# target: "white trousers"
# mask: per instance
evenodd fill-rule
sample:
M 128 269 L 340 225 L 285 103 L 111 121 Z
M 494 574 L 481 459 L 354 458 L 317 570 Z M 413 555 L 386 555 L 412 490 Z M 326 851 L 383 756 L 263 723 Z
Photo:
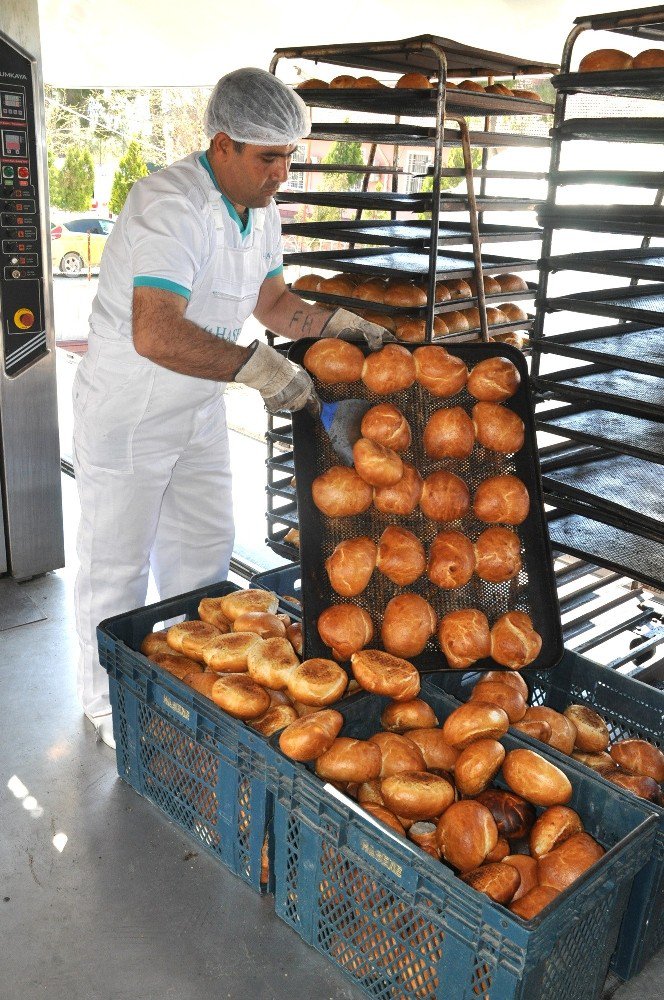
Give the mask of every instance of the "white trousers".
M 109 364 L 108 352 L 93 349 L 80 364 L 74 387 L 74 466 L 81 507 L 77 544 L 79 567 L 75 590 L 76 623 L 80 649 L 77 689 L 85 714 L 94 719 L 110 712 L 107 674 L 98 661 L 96 626 L 106 618 L 145 604 L 150 567 L 162 600 L 226 578 L 234 541 L 230 464 L 223 387 L 172 373 L 148 363 L 124 368 L 116 358 Z

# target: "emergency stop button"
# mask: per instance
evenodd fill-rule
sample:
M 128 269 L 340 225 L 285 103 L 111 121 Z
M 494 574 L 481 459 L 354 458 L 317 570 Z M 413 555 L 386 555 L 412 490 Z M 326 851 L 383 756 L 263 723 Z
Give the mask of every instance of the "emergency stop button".
M 17 169 L 17 174 L 19 178 L 24 179 L 29 178 L 29 169 L 24 166 L 19 166 Z
M 26 307 L 18 309 L 14 314 L 14 323 L 18 329 L 25 330 L 31 329 L 35 323 L 35 316 L 32 310 Z

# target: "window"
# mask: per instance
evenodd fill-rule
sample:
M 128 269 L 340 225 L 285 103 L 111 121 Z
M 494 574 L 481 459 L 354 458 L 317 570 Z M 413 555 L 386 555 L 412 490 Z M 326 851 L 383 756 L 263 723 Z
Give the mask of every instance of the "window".
M 408 157 L 406 170 L 412 175 L 419 175 L 426 174 L 428 169 L 432 164 L 428 154 L 410 153 Z M 417 193 L 421 191 L 423 178 L 420 176 L 410 176 L 408 179 L 408 193 Z
M 305 180 L 303 172 L 293 172 L 292 167 L 289 176 L 287 186 L 289 190 L 296 191 L 304 191 L 305 187 Z M 298 145 L 292 156 L 292 164 L 306 162 L 306 144 L 298 144 Z

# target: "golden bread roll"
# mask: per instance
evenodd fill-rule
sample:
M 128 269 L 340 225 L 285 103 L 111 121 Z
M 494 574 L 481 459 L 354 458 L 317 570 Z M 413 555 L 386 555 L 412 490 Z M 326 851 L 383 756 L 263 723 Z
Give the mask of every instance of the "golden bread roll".
M 445 742 L 441 729 L 437 728 L 419 728 L 417 729 L 410 729 L 406 732 L 408 737 L 420 750 L 425 762 L 426 768 L 430 770 L 435 769 L 439 771 L 453 772 L 455 762 L 459 755 L 459 751 Z
M 487 856 L 485 860 L 485 864 L 500 862 L 510 854 L 510 846 L 508 841 L 504 838 L 499 836 L 496 846 Z
M 465 387 L 468 376 L 468 372 L 465 365 L 461 359 L 451 354 L 443 347 L 432 345 L 427 345 L 416 349 L 413 353 L 413 359 L 415 364 L 417 381 L 434 396 L 438 398 L 448 398 L 455 395 Z
M 485 894 L 495 902 L 507 906 L 514 897 L 519 887 L 521 879 L 520 874 L 515 867 L 498 863 L 488 863 L 461 875 L 463 881 L 477 891 Z
M 329 517 L 353 516 L 363 513 L 370 507 L 373 494 L 370 485 L 363 480 L 354 469 L 343 466 L 332 466 L 314 480 L 312 484 L 312 496 L 315 506 L 324 514 Z
M 355 87 L 362 89 L 385 89 L 384 85 L 373 77 L 369 76 L 361 76 L 356 79 Z
M 413 465 L 403 461 L 403 475 L 400 481 L 392 486 L 375 488 L 373 496 L 375 508 L 382 513 L 403 516 L 407 516 L 413 513 L 420 501 L 423 488 L 423 482 L 419 473 Z
M 473 501 L 473 508 L 478 519 L 487 523 L 497 523 L 515 525 L 521 524 L 527 518 L 530 508 L 530 498 L 526 487 L 522 481 L 512 474 L 504 474 L 491 477 L 480 483 Z
M 417 821 L 426 820 L 440 816 L 454 802 L 455 794 L 453 786 L 447 779 L 424 771 L 399 772 L 381 780 L 381 794 L 387 807 L 397 815 Z
M 496 681 L 500 683 L 507 684 L 517 690 L 527 703 L 529 692 L 527 684 L 522 675 L 513 673 L 508 670 L 493 670 L 483 673 L 478 683 L 482 683 L 486 681 Z
M 464 332 L 470 329 L 470 324 L 463 310 L 452 310 L 444 314 L 444 320 L 449 333 L 459 333 Z
M 606 750 L 609 745 L 609 731 L 604 721 L 595 711 L 584 705 L 574 704 L 567 707 L 563 714 L 576 726 L 575 748 L 582 751 L 597 753 Z
M 427 455 L 433 459 L 452 458 L 463 459 L 469 456 L 473 448 L 475 440 L 475 433 L 473 422 L 466 412 L 461 406 L 435 410 L 425 425 L 423 436 L 424 449 Z
M 438 859 L 440 856 L 437 844 L 436 828 L 436 824 L 428 821 L 418 821 L 411 826 L 408 831 L 407 838 L 429 853 L 433 852 Z
M 365 535 L 355 538 L 347 539 L 339 543 L 325 562 L 325 566 L 332 589 L 342 597 L 355 597 L 366 589 L 376 564 L 377 554 L 377 547 L 374 541 Z
M 367 438 L 360 437 L 353 446 L 353 459 L 356 472 L 369 485 L 379 487 L 395 485 L 403 477 L 403 463 L 397 452 L 392 449 Z
M 159 631 L 148 633 L 143 639 L 139 648 L 141 653 L 148 658 L 152 658 L 156 653 L 171 653 L 172 649 L 167 640 L 168 629 L 164 629 Z
M 359 314 L 365 319 L 382 327 L 390 332 L 395 333 L 397 325 L 395 319 L 390 316 L 369 310 L 365 310 Z
M 435 302 L 438 303 L 450 301 L 452 297 L 449 289 L 446 283 L 440 281 L 436 283 L 435 294 Z
M 210 700 L 212 697 L 212 690 L 219 676 L 211 671 L 198 669 L 189 673 L 182 678 L 185 683 L 192 688 Z
M 329 86 L 334 88 L 351 89 L 356 88 L 356 77 L 346 74 L 342 74 L 333 78 L 330 82 Z
M 319 658 L 310 658 L 296 665 L 288 676 L 287 681 L 287 687 L 289 694 L 293 700 L 301 704 L 316 706 L 326 706 L 338 701 L 343 695 L 348 685 L 348 675 L 338 664 L 331 660 Z
M 469 538 L 457 531 L 442 531 L 437 534 L 430 547 L 427 565 L 427 575 L 430 581 L 442 589 L 455 589 L 463 586 L 471 579 L 475 565 L 474 547 Z
M 302 762 L 307 762 L 315 759 L 331 747 L 342 727 L 344 722 L 343 716 L 337 710 L 327 709 L 308 715 L 293 722 L 280 734 L 279 745 L 284 754 L 292 759 Z
M 485 93 L 485 89 L 484 86 L 475 81 L 469 79 L 465 79 L 460 83 L 458 85 L 458 89 L 470 91 L 470 92 Z
M 490 326 L 501 325 L 508 322 L 508 317 L 499 309 L 495 307 L 486 307 L 487 324 Z
M 486 658 L 490 655 L 490 630 L 488 621 L 484 613 L 476 609 L 463 609 L 446 614 L 440 621 L 438 631 L 438 639 L 449 666 L 456 669 L 465 669 L 478 660 Z
M 420 503 L 420 508 L 425 515 L 435 521 L 446 523 L 452 522 L 462 518 L 467 514 L 470 508 L 470 494 L 467 486 L 463 480 L 454 474 L 444 470 L 440 470 L 430 474 L 424 481 Z
M 664 49 L 647 49 L 632 58 L 632 69 L 637 69 L 660 68 L 664 67 Z
M 406 658 L 415 656 L 422 652 L 436 629 L 437 621 L 436 613 L 428 602 L 416 593 L 404 593 L 396 596 L 389 601 L 384 610 L 381 631 L 382 644 L 388 653 Z
M 398 701 L 409 701 L 417 697 L 420 691 L 420 676 L 416 668 L 406 660 L 378 650 L 366 649 L 351 655 L 351 666 L 354 677 L 362 688 L 373 693 L 383 695 Z
M 279 603 L 277 595 L 272 592 L 259 589 L 247 589 L 235 591 L 218 599 L 220 610 L 231 623 L 241 614 L 247 611 L 259 611 L 273 613 L 277 613 Z
M 424 343 L 426 336 L 426 320 L 408 317 L 399 317 L 395 323 L 395 332 L 398 340 L 407 343 Z M 447 332 L 446 329 L 441 332 Z
M 380 303 L 384 303 L 384 295 L 387 288 L 387 283 L 385 279 L 377 278 L 370 278 L 356 286 L 353 297 L 361 300 Z
M 360 348 L 353 344 L 340 339 L 332 338 L 324 338 L 314 342 L 306 351 L 303 360 L 304 367 L 321 382 L 325 384 L 347 384 L 360 379 L 364 362 L 364 356 Z
M 370 391 L 380 395 L 395 393 L 410 387 L 415 380 L 416 373 L 415 362 L 411 353 L 405 348 L 397 344 L 388 344 L 382 348 L 368 355 L 365 359 L 362 374 L 362 380 Z
M 285 637 L 274 637 L 266 639 L 250 648 L 247 655 L 247 670 L 251 679 L 264 687 L 276 690 L 288 689 L 289 677 L 293 669 L 300 663 L 290 643 Z
M 505 782 L 514 792 L 533 804 L 542 806 L 565 805 L 572 796 L 572 786 L 567 776 L 556 766 L 533 751 L 525 749 L 517 749 L 508 753 L 503 764 L 502 772 Z
M 291 284 L 291 289 L 297 291 L 303 292 L 308 291 L 316 291 L 322 276 L 312 273 L 308 273 L 300 276 Z
M 380 403 L 367 411 L 361 420 L 361 433 L 363 437 L 389 448 L 396 452 L 401 453 L 411 446 L 412 435 L 410 425 L 400 410 L 391 403 Z
M 432 708 L 424 701 L 420 699 L 413 699 L 412 701 L 390 702 L 383 711 L 381 718 L 381 724 L 384 730 L 399 733 L 405 733 L 411 730 L 419 730 L 432 728 L 438 726 L 438 721 Z
M 486 529 L 480 534 L 475 543 L 475 571 L 480 578 L 489 582 L 498 583 L 507 581 L 516 577 L 522 568 L 521 552 L 521 542 L 517 534 L 508 528 L 498 525 Z
M 378 777 L 358 784 L 357 793 L 357 801 L 364 806 L 367 804 L 375 804 L 384 806 L 384 802 L 380 790 L 380 785 L 381 779 Z
M 552 806 L 544 811 L 537 819 L 530 832 L 529 839 L 530 854 L 535 858 L 539 858 L 553 850 L 574 834 L 584 831 L 583 823 L 578 813 L 574 810 L 566 806 Z
M 498 310 L 505 316 L 507 320 L 515 323 L 524 321 L 528 319 L 528 315 L 522 307 L 515 303 L 508 302 L 499 305 Z
M 283 541 L 294 545 L 299 548 L 300 541 L 300 537 L 299 530 L 294 528 L 288 530 L 284 536 Z
M 494 276 L 500 287 L 501 292 L 505 293 L 521 291 L 525 291 L 529 288 L 524 278 L 517 274 L 509 273 L 499 274 Z
M 523 99 L 538 101 L 542 102 L 542 98 L 536 91 L 514 88 L 511 93 L 511 96 L 516 97 Z
M 225 598 L 203 598 L 199 604 L 198 609 L 198 615 L 200 619 L 212 625 L 221 633 L 225 633 L 231 631 L 231 622 L 225 613 L 223 612 L 221 603 Z
M 253 632 L 262 638 L 281 637 L 286 636 L 286 627 L 284 623 L 277 615 L 268 612 L 251 611 L 240 614 L 234 621 L 232 627 L 234 632 Z
M 286 636 L 298 656 L 301 656 L 303 652 L 303 630 L 301 622 L 294 622 L 286 627 Z
M 533 662 L 539 654 L 542 646 L 542 639 L 538 632 L 533 628 L 532 621 L 526 613 L 518 611 L 513 611 L 501 616 L 494 624 L 491 629 L 491 657 L 498 663 L 511 669 L 519 669 Z
M 381 751 L 381 768 L 379 777 L 382 779 L 394 774 L 413 771 L 424 771 L 426 768 L 423 757 L 418 747 L 407 738 L 395 733 L 385 732 L 379 732 L 369 737 L 369 741 L 375 743 Z
M 574 750 L 571 755 L 574 760 L 594 770 L 600 774 L 606 776 L 617 771 L 618 767 L 616 763 L 608 752 L 590 753 Z
M 417 72 L 410 72 L 401 76 L 395 85 L 396 88 L 405 89 L 430 89 L 431 85 L 428 79 L 424 74 Z
M 641 775 L 652 778 L 659 783 L 664 782 L 664 754 L 660 749 L 644 740 L 638 739 L 626 739 L 617 742 L 610 748 L 610 754 L 613 760 L 628 774 Z
M 200 663 L 204 662 L 202 651 L 205 645 L 212 640 L 221 635 L 218 629 L 208 623 L 198 620 L 180 622 L 170 627 L 167 632 L 167 642 L 172 649 Z
M 354 294 L 355 286 L 354 282 L 346 276 L 342 274 L 338 274 L 327 278 L 320 278 L 317 291 L 322 293 L 341 296 L 345 298 L 352 298 Z
M 321 710 L 315 706 L 317 705 L 304 705 L 299 701 L 292 702 L 293 707 L 297 713 L 299 719 L 302 719 L 306 715 L 312 715 Z
M 507 733 L 509 726 L 509 718 L 502 708 L 490 704 L 477 701 L 463 704 L 453 710 L 445 720 L 442 727 L 442 735 L 447 744 L 461 751 L 474 741 L 482 739 L 499 739 Z
M 303 81 L 296 86 L 295 90 L 316 89 L 324 89 L 329 87 L 329 83 L 321 79 L 315 78 L 311 78 L 311 79 Z
M 426 566 L 426 554 L 423 544 L 415 534 L 407 529 L 392 525 L 385 529 L 378 542 L 378 549 L 376 565 L 378 569 L 394 583 L 401 587 L 410 585 L 424 573 Z
M 504 96 L 512 96 L 512 91 L 509 87 L 502 83 L 494 83 L 485 87 L 485 91 L 488 93 L 495 93 Z
M 531 920 L 536 916 L 559 895 L 559 891 L 550 886 L 536 885 L 517 900 L 512 902 L 509 906 L 510 911 L 525 920 Z
M 499 294 L 501 291 L 501 286 L 495 277 L 488 275 L 484 275 L 482 278 L 482 284 L 484 292 L 488 295 L 493 294 Z M 472 295 L 477 295 L 478 284 L 477 280 L 473 277 L 467 280 Z
M 216 675 L 216 679 L 211 688 L 209 697 L 216 704 L 234 717 L 244 720 L 252 719 L 263 715 L 268 709 L 270 705 L 270 698 L 264 688 L 255 682 L 245 673 Z
M 346 737 L 339 737 L 334 740 L 329 748 L 316 758 L 315 770 L 317 775 L 324 780 L 333 781 L 351 781 L 360 783 L 379 777 L 381 762 L 381 752 L 378 746 L 370 742 Z
M 481 679 L 472 690 L 469 701 L 481 701 L 497 705 L 506 712 L 511 724 L 520 721 L 526 713 L 526 702 L 519 691 L 507 684 L 497 681 Z
M 365 610 L 352 603 L 345 603 L 331 606 L 323 611 L 318 619 L 317 626 L 319 634 L 324 643 L 331 648 L 335 659 L 342 660 L 348 660 L 352 654 L 367 646 L 372 640 L 374 631 L 371 618 Z
M 538 877 L 540 885 L 549 886 L 559 891 L 563 891 L 580 877 L 587 869 L 604 855 L 605 851 L 588 833 L 580 832 L 572 835 L 561 844 L 546 855 L 538 859 Z
M 425 291 L 411 282 L 392 282 L 390 281 L 385 291 L 383 300 L 385 304 L 401 308 L 424 307 L 427 302 L 427 296 Z
M 463 299 L 470 298 L 472 294 L 470 284 L 464 279 L 446 279 L 445 283 L 447 286 L 452 299 Z
M 185 656 L 169 650 L 169 652 L 157 652 L 152 655 L 151 660 L 163 669 L 174 676 L 182 680 L 189 674 L 202 672 L 204 668 L 200 663 Z
M 437 826 L 437 840 L 440 853 L 449 863 L 462 872 L 466 872 L 478 867 L 483 863 L 486 857 L 496 846 L 498 839 L 498 830 L 489 810 L 475 800 L 461 800 L 450 805 L 442 815 Z
M 497 741 L 493 739 L 479 739 L 462 749 L 455 763 L 454 770 L 454 777 L 456 786 L 461 794 L 466 797 L 472 797 L 477 795 L 485 789 L 498 772 L 505 757 L 505 748 Z
M 521 879 L 520 884 L 512 899 L 514 903 L 537 885 L 537 860 L 528 855 L 514 854 L 509 854 L 502 859 L 502 863 L 511 866 L 517 870 Z
M 210 641 L 203 649 L 203 659 L 208 668 L 218 673 L 229 673 L 246 672 L 248 668 L 247 663 L 249 651 L 255 646 L 261 643 L 262 639 L 258 634 L 251 632 L 234 632 L 224 634 Z
M 627 790 L 640 797 L 654 802 L 660 805 L 664 805 L 664 801 L 659 784 L 650 777 L 643 775 L 631 775 L 617 770 L 609 774 L 603 775 L 607 780 L 626 790 Z
M 519 840 L 527 836 L 536 819 L 536 811 L 533 805 L 522 797 L 511 792 L 496 788 L 488 788 L 477 795 L 476 800 L 488 809 L 493 817 L 500 835 L 510 840 Z
M 632 68 L 632 57 L 627 53 L 621 50 L 610 48 L 603 48 L 591 52 L 582 58 L 579 64 L 578 72 L 615 71 L 624 71 Z
M 250 726 L 262 735 L 268 738 L 291 724 L 298 719 L 297 713 L 293 707 L 289 705 L 276 705 L 270 707 L 264 714 L 250 722 Z
M 473 367 L 468 377 L 467 386 L 469 393 L 480 401 L 493 402 L 502 402 L 514 395 L 520 383 L 520 375 L 515 365 L 506 358 L 497 356 L 484 359 Z
M 467 322 L 469 330 L 475 330 L 480 328 L 480 310 L 476 307 L 472 307 L 461 310 L 461 311 Z
M 547 723 L 551 731 L 547 743 L 564 754 L 570 755 L 574 748 L 576 736 L 576 727 L 566 716 L 547 706 L 528 706 L 522 722 L 534 721 Z
M 523 447 L 525 436 L 525 426 L 523 420 L 514 412 L 497 403 L 479 402 L 473 406 L 472 415 L 472 422 L 477 441 L 487 449 L 506 454 L 516 453 Z
M 365 803 L 363 807 L 367 813 L 380 822 L 381 822 L 401 836 L 406 837 L 406 831 L 396 815 L 389 810 L 379 804 Z

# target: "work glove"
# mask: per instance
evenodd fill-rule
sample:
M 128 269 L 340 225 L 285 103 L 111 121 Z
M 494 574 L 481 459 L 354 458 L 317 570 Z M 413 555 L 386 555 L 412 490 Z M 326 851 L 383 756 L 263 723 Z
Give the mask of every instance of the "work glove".
M 332 314 L 322 329 L 320 336 L 324 338 L 338 338 L 346 340 L 366 343 L 371 351 L 379 350 L 385 342 L 395 342 L 396 338 L 387 330 L 379 325 L 366 320 L 349 311 L 339 307 Z
M 248 346 L 252 353 L 236 373 L 233 380 L 257 390 L 262 396 L 267 410 L 272 414 L 282 411 L 296 411 L 303 408 L 314 393 L 312 380 L 304 369 L 290 361 L 279 352 L 256 339 Z

